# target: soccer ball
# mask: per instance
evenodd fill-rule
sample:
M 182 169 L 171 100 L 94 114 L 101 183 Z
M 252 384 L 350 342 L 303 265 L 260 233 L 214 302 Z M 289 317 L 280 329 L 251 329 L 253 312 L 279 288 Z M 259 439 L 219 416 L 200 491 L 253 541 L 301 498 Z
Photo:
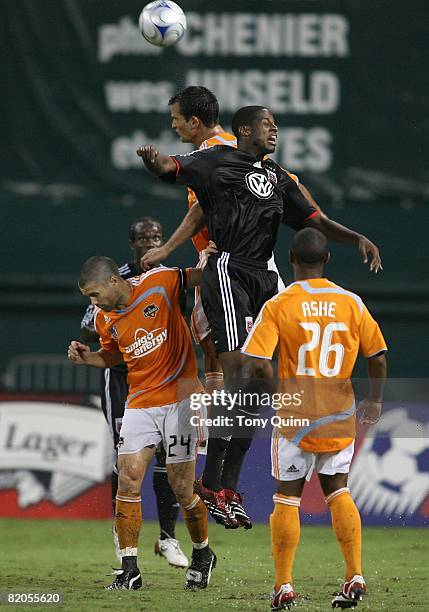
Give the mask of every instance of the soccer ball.
M 144 38 L 150 43 L 157 46 L 166 47 L 172 46 L 182 38 L 186 30 L 187 24 L 185 14 L 178 4 L 170 0 L 155 0 L 144 7 L 139 17 L 139 28 Z

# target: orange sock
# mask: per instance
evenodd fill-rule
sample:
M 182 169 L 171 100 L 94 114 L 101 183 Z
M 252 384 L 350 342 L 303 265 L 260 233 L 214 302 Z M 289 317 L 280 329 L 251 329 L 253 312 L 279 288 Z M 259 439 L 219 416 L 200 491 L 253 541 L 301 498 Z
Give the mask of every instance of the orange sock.
M 271 538 L 275 569 L 275 590 L 277 591 L 281 585 L 292 581 L 292 569 L 295 557 L 296 550 L 300 539 L 300 519 L 299 515 L 300 499 L 297 497 L 287 496 L 277 493 L 272 497 L 275 504 L 273 512 L 270 517 Z
M 208 543 L 208 512 L 204 503 L 196 493 L 188 503 L 182 506 L 182 509 L 186 525 L 192 541 L 194 548 L 204 548 Z
M 362 575 L 361 560 L 361 522 L 359 512 L 351 496 L 348 488 L 344 487 L 334 492 L 325 498 L 325 500 L 329 507 L 331 514 L 333 530 L 340 545 L 345 562 L 346 568 L 345 581 L 350 580 L 355 574 Z
M 117 532 L 122 555 L 125 556 L 137 556 L 137 551 L 139 535 L 142 522 L 142 518 L 141 497 L 133 497 L 130 495 L 123 495 L 118 492 L 116 499 L 115 526 Z

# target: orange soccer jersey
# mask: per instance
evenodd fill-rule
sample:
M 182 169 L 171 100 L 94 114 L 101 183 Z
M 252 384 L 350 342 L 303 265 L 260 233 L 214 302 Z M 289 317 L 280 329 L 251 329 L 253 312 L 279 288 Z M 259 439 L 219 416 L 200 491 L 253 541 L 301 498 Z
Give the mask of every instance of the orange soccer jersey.
M 378 325 L 372 317 L 359 296 L 325 279 L 320 278 L 294 282 L 264 305 L 242 349 L 244 353 L 252 356 L 271 359 L 275 349 L 279 344 L 278 388 L 281 405 L 279 416 L 292 413 L 296 416 L 309 417 L 310 424 L 303 427 L 294 425 L 280 428 L 283 435 L 307 451 L 314 452 L 333 452 L 344 448 L 353 440 L 355 432 L 355 413 L 354 396 L 350 379 L 360 349 L 365 358 L 386 350 L 386 344 Z M 288 398 L 286 410 L 282 396 Z
M 139 276 L 129 279 L 132 291 L 129 302 L 124 310 L 105 312 L 97 308 L 95 318 L 95 327 L 100 336 L 101 347 L 106 350 L 114 352 L 120 351 L 128 368 L 129 394 L 127 400 L 127 408 L 142 408 L 157 407 L 177 402 L 190 396 L 191 393 L 200 391 L 201 387 L 197 375 L 197 362 L 189 331 L 180 309 L 179 302 L 180 292 L 190 279 L 191 269 L 181 270 L 174 268 L 157 268 Z

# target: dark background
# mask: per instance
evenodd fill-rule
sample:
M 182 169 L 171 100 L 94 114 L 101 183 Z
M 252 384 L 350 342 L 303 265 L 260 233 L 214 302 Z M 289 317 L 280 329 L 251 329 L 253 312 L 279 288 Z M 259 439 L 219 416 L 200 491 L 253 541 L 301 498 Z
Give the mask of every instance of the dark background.
M 132 0 L 104 2 L 100 0 L 5 0 L 0 6 L 2 64 L 0 200 L 1 237 L 0 300 L 2 350 L 0 356 L 0 376 L 5 384 L 11 361 L 15 356 L 44 353 L 63 355 L 69 340 L 77 336 L 84 301 L 75 288 L 80 265 L 90 254 L 110 255 L 121 264 L 128 259 L 127 234 L 130 221 L 147 214 L 161 219 L 167 237 L 179 223 L 186 209 L 185 189 L 163 185 L 134 162 L 133 151 L 143 138 L 159 143 L 164 153 L 182 150 L 171 129 L 166 96 L 159 108 L 144 112 L 134 110 L 113 112 L 106 95 L 107 82 L 169 83 L 173 91 L 184 84 L 189 70 L 260 71 L 298 71 L 306 77 L 318 70 L 334 72 L 340 84 L 340 102 L 333 113 L 275 113 L 281 132 L 295 127 L 327 129 L 331 135 L 332 164 L 316 173 L 305 160 L 294 170 L 330 216 L 368 235 L 382 248 L 384 271 L 377 276 L 371 275 L 353 248 L 332 246 L 333 259 L 328 272 L 331 279 L 361 294 L 382 326 L 389 345 L 390 376 L 426 377 L 429 299 L 428 263 L 429 199 L 429 171 L 427 149 L 429 126 L 429 11 L 426 0 L 412 0 L 405 5 L 401 0 L 291 0 L 229 1 L 181 0 L 185 13 L 255 13 L 301 15 L 339 14 L 349 25 L 347 56 L 335 57 L 288 55 L 185 55 L 175 48 L 149 54 L 137 47 L 144 44 L 134 27 L 143 3 Z M 116 39 L 126 48 L 106 61 L 100 59 L 101 28 L 128 17 L 132 32 Z M 286 281 L 291 279 L 286 257 L 291 234 L 286 228 L 281 231 L 276 249 L 277 261 Z M 168 263 L 191 266 L 197 260 L 191 244 L 179 250 Z M 114 160 L 113 147 L 123 145 L 129 157 L 128 167 L 120 168 Z M 231 111 L 220 113 L 224 127 L 230 126 Z

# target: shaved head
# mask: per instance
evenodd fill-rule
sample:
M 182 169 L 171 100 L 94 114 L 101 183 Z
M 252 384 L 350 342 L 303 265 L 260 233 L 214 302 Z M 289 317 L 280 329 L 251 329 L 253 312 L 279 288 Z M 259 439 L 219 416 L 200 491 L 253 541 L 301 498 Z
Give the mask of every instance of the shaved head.
M 314 265 L 326 263 L 329 255 L 328 245 L 326 237 L 319 230 L 312 228 L 305 228 L 295 234 L 290 249 L 293 261 L 304 266 L 314 266 Z
M 112 276 L 120 277 L 120 276 L 117 264 L 110 258 L 102 256 L 94 256 L 87 259 L 80 269 L 79 286 L 82 290 L 84 288 L 89 284 L 95 283 L 98 284 L 104 284 L 108 282 Z

